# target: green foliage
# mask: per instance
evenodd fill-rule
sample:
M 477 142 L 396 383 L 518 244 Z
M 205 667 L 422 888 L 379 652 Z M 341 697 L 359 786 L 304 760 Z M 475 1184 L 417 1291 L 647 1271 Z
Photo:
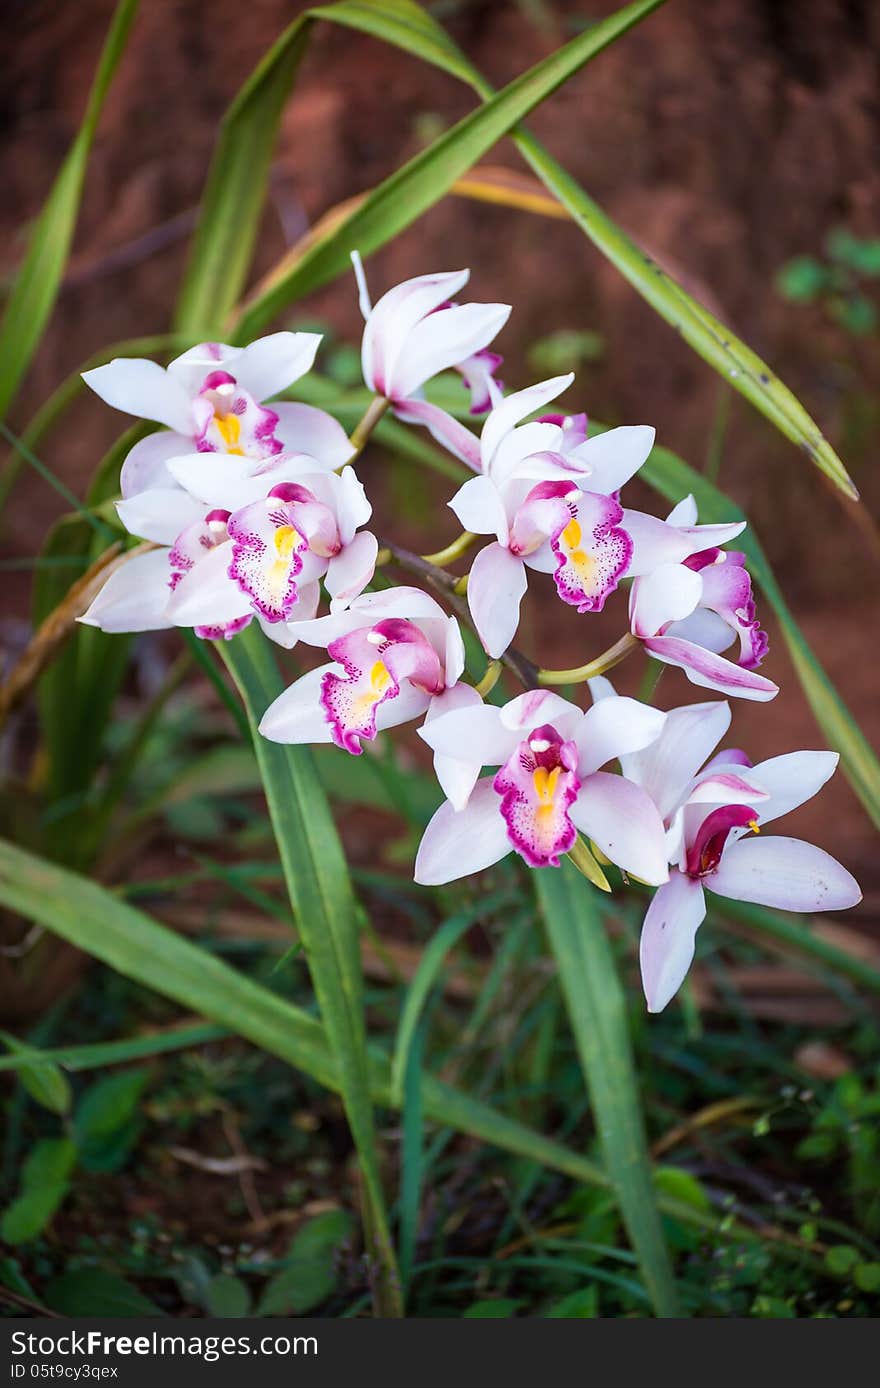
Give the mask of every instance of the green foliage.
M 294 1236 L 281 1270 L 272 1277 L 262 1293 L 258 1307 L 258 1314 L 268 1316 L 305 1315 L 326 1300 L 334 1290 L 337 1278 L 335 1261 L 338 1250 L 351 1234 L 351 1219 L 343 1210 L 334 1210 L 318 1216 L 310 1221 Z
M 42 1139 L 35 1145 L 22 1168 L 20 1194 L 4 1213 L 0 1225 L 0 1235 L 9 1244 L 19 1244 L 30 1240 L 43 1231 L 68 1193 L 70 1176 L 76 1157 L 75 1145 L 68 1139 Z
M 880 322 L 877 306 L 867 293 L 863 281 L 880 277 L 880 238 L 864 239 L 854 236 L 846 227 L 836 227 L 829 232 L 826 242 L 826 256 L 824 261 L 808 255 L 795 257 L 782 266 L 777 275 L 776 283 L 779 293 L 790 302 L 797 304 L 819 303 L 827 316 L 852 336 L 861 337 L 875 333 Z

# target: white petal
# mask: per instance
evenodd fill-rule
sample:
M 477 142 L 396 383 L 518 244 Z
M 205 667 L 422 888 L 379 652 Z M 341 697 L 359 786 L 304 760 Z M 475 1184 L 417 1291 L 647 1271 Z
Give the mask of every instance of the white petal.
M 466 654 L 463 640 L 458 622 L 455 618 L 447 618 L 444 646 L 442 655 L 444 672 L 444 680 L 448 689 L 454 688 L 464 672 L 466 663 Z
M 661 734 L 666 720 L 666 713 L 631 698 L 619 697 L 601 698 L 586 711 L 576 735 L 579 757 L 579 775 L 588 775 L 612 760 L 640 751 L 656 741 Z
M 607 496 L 619 490 L 644 464 L 654 445 L 655 429 L 649 426 L 625 426 L 609 430 L 588 440 L 572 451 L 571 456 L 589 472 L 589 491 Z
M 372 508 L 363 485 L 358 478 L 354 468 L 346 465 L 339 475 L 334 489 L 336 493 L 335 508 L 340 536 L 343 544 L 350 543 L 356 531 L 368 521 L 372 514 Z M 332 474 L 326 479 L 330 483 Z
M 180 581 L 170 596 L 168 612 L 174 623 L 179 626 L 224 625 L 252 611 L 250 599 L 227 574 L 231 558 L 231 541 L 227 540 L 209 551 Z
M 653 636 L 668 622 L 682 619 L 690 614 L 698 604 L 702 593 L 702 580 L 697 572 L 678 564 L 663 564 L 634 583 L 630 595 L 630 617 L 633 633 L 642 639 Z
M 257 620 L 265 635 L 276 644 L 287 650 L 293 649 L 299 640 L 298 626 L 300 622 L 313 618 L 317 610 L 320 599 L 320 584 L 316 582 L 298 583 L 298 598 L 291 621 L 270 623 L 257 614 Z
M 505 544 L 508 538 L 509 528 L 504 504 L 495 483 L 487 476 L 482 475 L 468 479 L 448 504 L 465 530 L 478 534 L 495 534 L 501 544 Z
M 269 399 L 288 387 L 311 369 L 322 338 L 320 333 L 288 332 L 275 333 L 255 341 L 246 347 L 236 359 L 233 372 L 239 384 L 258 402 Z
M 519 741 L 524 733 L 544 724 L 551 724 L 564 739 L 570 740 L 575 738 L 585 715 L 580 708 L 549 689 L 528 690 L 509 702 L 500 711 L 501 722 L 507 728 L 517 733 Z
M 436 751 L 433 760 L 434 770 L 443 792 L 456 810 L 462 809 L 467 802 L 482 769 L 483 761 L 479 755 L 470 759 L 459 755 L 456 748 L 456 754 L 448 756 Z M 432 699 L 420 735 L 424 736 L 424 727 L 454 711 L 482 707 L 481 697 L 472 686 L 458 683 Z
M 166 612 L 170 590 L 168 586 L 170 575 L 167 548 L 151 551 L 128 560 L 112 573 L 88 609 L 79 619 L 82 623 L 96 627 L 108 633 L 133 632 L 164 629 L 173 625 Z
M 352 457 L 354 450 L 344 429 L 333 417 L 321 409 L 297 402 L 277 401 L 271 406 L 280 419 L 276 429 L 276 437 L 284 444 L 285 451 L 310 455 L 324 467 L 330 469 L 340 468 Z
M 366 384 L 385 396 L 402 398 L 402 394 L 395 389 L 395 375 L 399 360 L 405 356 L 409 335 L 419 321 L 453 298 L 469 279 L 469 270 L 463 270 L 416 277 L 397 285 L 379 299 L 367 320 L 362 341 L 362 365 Z
M 768 794 L 769 799 L 760 804 L 759 823 L 763 825 L 793 810 L 814 796 L 833 775 L 839 760 L 839 754 L 829 751 L 800 751 L 773 758 L 746 769 L 739 768 L 740 773 L 747 782 L 752 782 Z
M 123 498 L 128 498 L 154 487 L 172 487 L 174 482 L 165 464 L 172 458 L 186 453 L 192 442 L 183 435 L 171 430 L 162 430 L 149 435 L 134 445 L 123 462 L 120 475 L 120 490 Z
M 405 350 L 394 370 L 394 389 L 396 398 L 406 398 L 440 372 L 454 366 L 488 345 L 502 328 L 511 312 L 510 305 L 471 303 L 444 309 L 423 319 L 410 332 Z
M 643 640 L 645 649 L 662 662 L 677 666 L 683 670 L 690 682 L 700 687 L 714 689 L 726 695 L 764 702 L 775 698 L 779 691 L 778 686 L 757 672 L 745 669 L 724 657 L 677 637 L 663 636 Z
M 467 593 L 470 612 L 485 649 L 492 658 L 499 658 L 510 645 L 518 625 L 520 604 L 527 587 L 526 571 L 521 561 L 500 544 L 491 544 L 478 553 L 470 570 Z
M 437 811 L 427 827 L 419 848 L 415 865 L 415 881 L 423 885 L 439 885 L 478 872 L 505 857 L 512 849 L 504 820 L 500 812 L 500 799 L 493 787 L 491 777 L 476 783 L 466 806 L 457 812 L 447 800 Z
M 664 634 L 668 636 L 681 638 L 716 654 L 720 654 L 731 646 L 736 639 L 736 634 L 732 627 L 715 612 L 708 608 L 699 607 L 682 621 L 671 622 Z
M 693 495 L 689 494 L 679 502 L 668 515 L 666 519 L 669 524 L 675 526 L 693 526 L 697 524 L 698 516 L 697 504 Z
M 627 756 L 622 762 L 624 773 L 643 787 L 657 806 L 663 819 L 668 819 L 683 800 L 690 782 L 725 734 L 731 722 L 731 708 L 726 702 L 716 701 L 680 707 L 668 712 L 660 738 L 644 750 Z
M 272 741 L 287 744 L 314 743 L 327 743 L 332 741 L 331 730 L 320 702 L 321 680 L 327 671 L 342 673 L 341 667 L 332 662 L 306 673 L 274 700 L 264 714 L 258 729 L 261 735 Z
M 427 720 L 419 732 L 420 737 L 437 753 L 446 757 L 454 757 L 468 761 L 477 761 L 479 766 L 499 766 L 505 762 L 521 739 L 521 734 L 504 727 L 497 707 L 479 702 L 475 705 L 470 704 L 444 713 L 438 713 Z
M 205 517 L 205 505 L 195 500 L 182 490 L 174 487 L 159 488 L 155 487 L 116 503 L 116 509 L 122 523 L 131 534 L 164 545 L 171 545 L 186 527 Z
M 706 914 L 706 902 L 701 884 L 674 870 L 668 883 L 658 889 L 645 916 L 640 943 L 640 961 L 643 987 L 649 1013 L 660 1013 L 677 992 L 687 973 L 694 955 L 696 933 Z
M 480 443 L 478 439 L 458 421 L 438 406 L 422 399 L 408 399 L 395 406 L 394 413 L 402 421 L 424 425 L 435 440 L 477 472 L 481 471 Z
M 328 593 L 336 604 L 345 604 L 361 593 L 373 576 L 378 552 L 378 541 L 370 531 L 362 531 L 337 555 L 330 560 L 325 577 L 325 585 Z
M 191 400 L 183 385 L 155 362 L 144 359 L 116 358 L 107 364 L 83 373 L 84 382 L 112 407 L 133 415 L 158 422 L 187 436 L 193 436 L 194 428 Z
M 706 880 L 705 884 L 711 891 L 730 898 L 791 911 L 810 912 L 846 909 L 861 900 L 861 892 L 855 879 L 841 864 L 822 849 L 796 839 L 763 836 L 743 839 L 728 844 L 717 869 Z
M 346 611 L 333 613 L 301 624 L 300 639 L 310 645 L 326 647 L 335 640 L 361 627 L 366 627 L 390 618 L 401 618 L 416 621 L 438 619 L 446 623 L 448 619 L 436 600 L 419 590 L 406 585 L 376 592 L 362 594 L 353 600 Z
M 487 417 L 481 436 L 481 450 L 484 469 L 487 469 L 501 441 L 517 424 L 565 391 L 574 379 L 574 373 L 570 372 L 536 384 L 526 389 L 507 396 Z
M 668 870 L 664 827 L 654 803 L 641 788 L 622 776 L 597 771 L 585 779 L 578 797 L 569 812 L 573 823 L 594 842 L 613 863 L 650 885 L 657 885 L 668 880 Z

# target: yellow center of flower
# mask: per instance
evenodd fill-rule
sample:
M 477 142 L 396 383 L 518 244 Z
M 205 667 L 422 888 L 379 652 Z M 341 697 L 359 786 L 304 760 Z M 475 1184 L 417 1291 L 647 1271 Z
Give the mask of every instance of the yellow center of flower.
M 554 795 L 561 769 L 558 765 L 551 770 L 539 765 L 533 773 L 533 785 L 539 802 L 538 813 L 545 813 L 552 808 Z
M 238 446 L 241 432 L 241 422 L 237 415 L 231 412 L 224 415 L 215 413 L 213 421 L 226 447 L 227 453 L 243 456 L 243 449 Z
M 388 687 L 392 681 L 389 673 L 382 660 L 377 660 L 369 671 L 369 688 L 359 695 L 353 703 L 352 710 L 352 719 L 355 726 L 359 723 L 374 706 L 380 702 Z
M 572 519 L 564 529 L 561 537 L 568 552 L 569 562 L 582 574 L 588 573 L 593 566 L 593 559 L 582 546 L 583 539 L 581 526 L 576 519 Z
M 292 526 L 281 526 L 275 531 L 274 542 L 279 560 L 289 562 L 300 540 L 297 530 Z

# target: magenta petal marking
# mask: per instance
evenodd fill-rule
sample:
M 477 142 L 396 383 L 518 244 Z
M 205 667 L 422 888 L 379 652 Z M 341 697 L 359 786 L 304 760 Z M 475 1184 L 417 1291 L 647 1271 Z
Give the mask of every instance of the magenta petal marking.
M 752 670 L 758 668 L 769 651 L 769 642 L 757 619 L 751 577 L 745 566 L 746 557 L 742 552 L 726 551 L 715 548 L 691 556 L 683 561 L 686 566 L 700 572 L 703 582 L 703 591 L 700 605 L 715 611 L 736 633 L 740 641 L 740 653 L 738 663 L 742 668 Z
M 298 500 L 288 500 L 271 493 L 266 499 L 243 508 L 230 517 L 227 528 L 233 543 L 229 575 L 252 601 L 255 609 L 269 622 L 274 623 L 288 619 L 298 599 L 296 578 L 303 566 L 302 555 L 310 543 L 302 531 L 298 512 L 303 504 Z M 304 504 L 310 506 L 313 502 L 312 495 L 297 487 L 308 499 Z
M 207 640 L 217 640 L 222 639 L 229 640 L 240 631 L 247 627 L 251 622 L 253 614 L 247 614 L 224 624 L 203 625 L 194 627 L 194 632 L 197 637 Z
M 215 509 L 208 512 L 203 520 L 197 521 L 186 528 L 177 538 L 167 554 L 171 573 L 168 585 L 173 592 L 185 574 L 191 570 L 207 552 L 225 541 L 228 536 L 227 524 L 230 517 L 229 511 Z
M 757 812 L 754 808 L 743 805 L 728 805 L 712 811 L 702 822 L 690 847 L 687 852 L 686 871 L 693 878 L 702 878 L 712 873 L 719 864 L 729 834 L 733 828 L 753 825 L 757 819 Z
M 577 776 L 577 748 L 573 742 L 563 742 L 553 726 L 545 725 L 533 730 L 515 750 L 494 778 L 493 787 L 501 797 L 501 814 L 505 820 L 510 841 L 528 864 L 533 867 L 559 866 L 559 857 L 574 846 L 577 832 L 568 815 L 569 808 L 577 797 L 581 784 Z
M 601 610 L 608 595 L 614 591 L 629 565 L 633 550 L 632 539 L 620 523 L 623 518 L 622 508 L 614 498 L 584 493 L 569 523 L 551 540 L 551 547 L 558 560 L 554 578 L 558 592 L 563 601 L 577 608 L 580 613 Z

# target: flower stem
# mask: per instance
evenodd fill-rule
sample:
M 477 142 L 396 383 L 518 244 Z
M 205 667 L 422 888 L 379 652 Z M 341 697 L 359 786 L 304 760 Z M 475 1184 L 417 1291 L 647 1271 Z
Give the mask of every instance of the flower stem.
M 375 396 L 371 402 L 362 418 L 353 430 L 349 440 L 355 451 L 348 461 L 352 462 L 361 454 L 373 431 L 388 409 L 391 402 L 386 398 L 381 396 Z
M 582 666 L 569 669 L 556 670 L 538 669 L 538 683 L 543 686 L 551 686 L 581 683 L 604 673 L 618 664 L 640 644 L 637 638 L 630 633 L 626 633 L 612 646 L 593 660 Z
M 437 567 L 445 567 L 463 554 L 472 544 L 477 537 L 473 532 L 463 531 L 456 539 L 443 549 L 432 554 L 420 556 L 427 562 Z
M 483 677 L 475 686 L 476 692 L 483 698 L 492 691 L 497 683 L 502 671 L 502 664 L 500 660 L 493 660 L 488 665 Z

